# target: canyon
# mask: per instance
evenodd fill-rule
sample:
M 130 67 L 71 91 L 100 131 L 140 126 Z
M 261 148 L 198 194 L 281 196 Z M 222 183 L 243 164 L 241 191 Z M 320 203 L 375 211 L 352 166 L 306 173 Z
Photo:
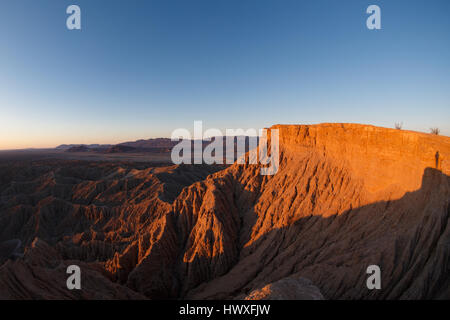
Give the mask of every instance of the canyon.
M 0 299 L 450 299 L 450 225 L 450 137 L 364 125 L 334 123 L 315 125 L 275 125 L 268 129 L 279 129 L 279 170 L 274 176 L 261 176 L 259 164 L 207 165 L 178 165 L 143 163 L 124 161 L 94 161 L 61 159 L 11 160 L 0 161 L 0 242 L 20 238 L 23 257 L 0 261 Z M 66 268 L 70 265 L 79 265 L 82 271 L 82 290 L 68 290 Z M 366 285 L 368 265 L 378 265 L 381 270 L 381 290 L 369 290 Z

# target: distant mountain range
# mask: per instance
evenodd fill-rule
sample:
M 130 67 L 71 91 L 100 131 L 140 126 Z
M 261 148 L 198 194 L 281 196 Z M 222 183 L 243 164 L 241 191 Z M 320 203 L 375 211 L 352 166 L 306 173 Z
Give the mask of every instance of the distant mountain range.
M 121 143 L 117 145 L 120 146 L 125 146 L 129 147 L 145 149 L 160 148 L 171 148 L 177 144 L 178 142 L 174 141 L 170 141 L 172 140 L 168 138 L 156 138 L 154 139 L 149 139 L 145 140 L 143 139 L 135 141 Z
M 84 147 L 90 149 L 98 149 L 96 148 L 105 149 L 110 147 L 113 145 L 107 144 L 91 144 L 87 145 L 83 144 L 63 144 L 58 146 L 54 149 L 59 150 L 63 150 L 61 151 L 72 149 L 70 148 Z
M 178 141 L 173 141 L 168 138 L 154 138 L 156 139 L 139 140 L 126 142 L 114 145 L 106 144 L 91 144 L 87 145 L 79 144 L 64 144 L 57 147 L 54 149 L 69 152 L 90 152 L 113 153 L 169 153 L 176 144 L 178 144 Z M 249 141 L 255 138 L 258 143 L 258 137 L 246 137 L 246 150 L 248 150 Z M 212 141 L 203 140 L 202 145 L 204 147 Z M 216 137 L 223 139 L 224 147 L 225 149 L 225 141 L 226 137 Z

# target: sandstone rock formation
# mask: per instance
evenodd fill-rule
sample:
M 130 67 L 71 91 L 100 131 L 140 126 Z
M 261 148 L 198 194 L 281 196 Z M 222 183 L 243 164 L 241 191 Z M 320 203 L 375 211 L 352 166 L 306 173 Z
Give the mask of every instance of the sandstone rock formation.
M 449 255 L 450 228 L 448 224 L 450 209 L 450 138 L 354 124 L 324 124 L 312 126 L 273 126 L 280 131 L 280 169 L 274 176 L 260 176 L 259 165 L 233 165 L 229 167 L 191 166 L 151 167 L 133 164 L 44 161 L 29 163 L 0 163 L 0 241 L 20 238 L 28 251 L 37 237 L 46 243 L 52 253 L 39 267 L 43 275 L 38 276 L 27 258 L 2 265 L 0 298 L 93 298 L 87 283 L 86 295 L 66 293 L 64 278 L 53 264 L 64 266 L 66 260 L 81 265 L 93 276 L 87 282 L 102 282 L 104 298 L 232 299 L 255 295 L 264 296 L 290 297 L 291 279 L 308 278 L 326 299 L 417 299 L 450 298 Z M 382 290 L 368 290 L 366 268 L 373 264 L 379 265 L 382 272 Z M 49 294 L 35 290 L 34 282 L 53 278 L 58 279 L 47 283 Z M 14 280 L 23 278 L 27 285 L 21 285 Z
M 99 300 L 108 299 L 145 299 L 147 298 L 133 291 L 128 288 L 112 282 L 102 275 L 101 266 L 91 263 L 86 263 L 79 261 L 74 261 L 64 260 L 55 250 L 42 240 L 36 238 L 27 250 L 24 258 L 16 261 L 9 260 L 0 267 L 0 299 L 95 299 Z M 74 264 L 78 265 L 82 270 L 82 290 L 68 290 L 65 284 L 67 277 L 66 271 L 68 266 Z

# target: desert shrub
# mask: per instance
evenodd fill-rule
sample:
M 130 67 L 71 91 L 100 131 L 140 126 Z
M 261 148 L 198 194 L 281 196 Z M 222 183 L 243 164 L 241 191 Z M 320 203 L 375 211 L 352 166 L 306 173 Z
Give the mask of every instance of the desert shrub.
M 434 128 L 430 128 L 430 133 L 435 135 L 439 135 L 440 131 L 440 129 L 436 127 L 432 127 Z
M 403 123 L 404 122 L 399 122 L 401 123 L 395 123 L 395 129 L 400 130 L 402 129 Z

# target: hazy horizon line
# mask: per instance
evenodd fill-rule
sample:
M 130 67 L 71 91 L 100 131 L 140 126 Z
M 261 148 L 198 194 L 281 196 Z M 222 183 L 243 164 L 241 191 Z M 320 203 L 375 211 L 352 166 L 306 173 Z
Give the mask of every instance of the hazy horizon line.
M 158 136 L 160 137 L 140 138 L 134 140 L 124 139 L 125 141 L 114 143 L 99 143 L 95 142 L 91 143 L 61 143 L 54 146 L 40 147 L 36 147 L 10 148 L 4 149 L 0 147 L 0 151 L 6 151 L 47 150 L 52 150 L 64 145 L 69 146 L 88 146 L 92 145 L 105 146 L 115 146 L 120 144 L 129 143 L 140 141 L 152 140 L 161 139 L 167 139 L 171 140 L 171 137 Z M 432 133 L 428 132 L 410 129 L 397 129 L 394 127 L 389 127 L 378 125 L 361 123 L 353 122 L 317 122 L 319 123 L 297 124 L 275 124 L 269 127 L 280 125 L 283 126 L 312 126 L 328 124 L 353 124 L 365 126 L 372 126 L 382 128 L 402 131 L 407 132 L 413 132 L 417 133 L 433 135 Z M 450 136 L 441 132 L 437 135 L 439 136 L 446 137 L 450 137 Z M 214 137 L 227 137 L 227 135 L 223 135 L 221 136 L 211 136 Z M 247 137 L 256 137 L 258 136 L 244 135 Z M 197 139 L 195 139 L 188 139 L 193 141 Z M 203 138 L 204 141 L 206 138 Z

